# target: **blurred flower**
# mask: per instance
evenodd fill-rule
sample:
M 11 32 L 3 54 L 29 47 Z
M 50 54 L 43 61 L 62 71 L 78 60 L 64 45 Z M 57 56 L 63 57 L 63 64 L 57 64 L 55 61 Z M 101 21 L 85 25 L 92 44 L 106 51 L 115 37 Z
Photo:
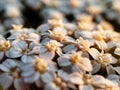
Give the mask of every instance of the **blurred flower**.
M 25 41 L 20 40 L 16 40 L 14 41 L 13 41 L 12 45 L 13 43 L 13 47 L 11 47 L 9 51 L 6 52 L 6 56 L 12 58 L 16 58 L 21 57 L 22 62 L 27 63 L 35 62 L 34 61 L 34 55 L 39 54 L 38 50 L 40 50 L 35 48 L 40 46 L 40 44 L 33 42 L 29 43 L 29 44 Z
M 0 70 L 4 72 L 1 74 L 0 75 L 0 85 L 5 89 L 7 89 L 13 84 L 16 90 L 27 90 L 29 88 L 28 84 L 25 83 L 21 77 L 21 72 L 20 67 L 22 64 L 22 62 L 10 59 L 6 59 L 1 65 L 0 63 Z
M 58 58 L 58 62 L 59 66 L 66 67 L 67 66 L 71 66 L 73 71 L 84 72 L 84 71 L 88 71 L 88 72 L 92 71 L 92 66 L 90 60 L 87 58 L 82 56 L 82 52 L 74 52 L 71 54 L 65 54 L 61 56 Z

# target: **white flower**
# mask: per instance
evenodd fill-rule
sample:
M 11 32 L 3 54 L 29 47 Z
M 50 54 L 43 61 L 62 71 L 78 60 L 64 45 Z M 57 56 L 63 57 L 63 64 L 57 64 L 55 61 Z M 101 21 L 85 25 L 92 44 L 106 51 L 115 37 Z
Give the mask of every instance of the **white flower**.
M 72 70 L 75 71 L 83 72 L 84 71 L 89 71 L 87 72 L 92 71 L 92 67 L 91 63 L 89 59 L 85 57 L 82 57 L 82 52 L 74 52 L 71 54 L 64 54 L 64 55 L 59 57 L 58 60 L 59 67 L 60 66 L 64 67 L 68 66 L 72 66 Z
M 100 50 L 105 50 L 107 48 L 107 44 L 104 39 L 103 34 L 99 31 L 94 31 L 92 34 L 94 40 L 94 44 L 96 44 Z
M 63 27 L 63 23 L 61 19 L 57 20 L 58 19 L 51 19 L 49 20 L 48 21 L 48 22 L 51 27 L 52 28 L 59 27 Z
M 102 51 L 101 53 L 96 49 L 95 48 L 92 48 L 89 50 L 89 54 L 92 56 L 94 60 L 96 60 L 96 61 L 99 65 L 98 64 L 96 68 L 99 68 L 99 69 L 96 69 L 99 70 L 101 66 L 104 65 L 106 68 L 109 67 L 109 65 L 117 63 L 117 59 L 110 54 L 110 53 L 105 53 Z M 96 65 L 93 65 L 96 66 Z M 92 67 L 95 68 L 95 67 Z M 94 63 L 95 64 L 95 63 Z M 94 69 L 93 70 L 94 70 Z
M 62 41 L 64 40 L 67 34 L 67 32 L 64 28 L 58 27 L 54 28 L 51 32 L 49 29 L 50 35 L 50 37 L 56 40 L 61 42 Z
M 29 88 L 29 87 L 23 80 L 20 75 L 21 75 L 21 72 L 20 67 L 22 64 L 22 62 L 17 61 L 10 59 L 6 59 L 1 65 L 0 63 L 0 68 L 3 72 L 4 73 L 0 74 L 0 84 L 4 89 L 8 89 L 12 84 L 12 82 L 16 90 L 25 90 Z
M 38 50 L 36 48 L 40 46 L 38 43 L 33 42 L 32 41 L 29 45 L 26 41 L 16 40 L 13 42 L 13 46 L 14 47 L 10 48 L 10 50 L 6 52 L 6 56 L 12 58 L 22 57 L 21 58 L 22 62 L 27 63 L 34 62 L 34 55 L 39 54 Z
M 21 67 L 22 71 L 22 74 L 21 74 L 24 79 L 25 82 L 28 83 L 34 83 L 35 82 L 37 86 L 40 86 L 41 82 L 39 81 L 41 80 L 45 83 L 49 81 L 50 79 L 51 81 L 51 76 L 50 78 L 51 73 L 55 72 L 56 71 L 57 71 L 56 63 L 55 63 L 51 61 L 49 61 L 43 60 L 36 56 L 35 59 L 35 63 L 27 64 L 26 64 Z
M 88 52 L 91 45 L 92 46 L 90 42 L 87 40 L 82 39 L 84 38 L 79 37 L 79 39 L 77 39 L 75 43 L 76 47 L 77 47 L 84 52 L 88 51 L 86 52 Z
M 28 32 L 30 33 L 24 32 L 19 33 L 21 32 L 19 32 L 15 32 L 17 33 L 12 33 L 12 35 L 6 39 L 11 40 L 17 40 L 15 39 L 20 40 L 31 41 L 35 42 L 39 42 L 40 38 L 41 37 L 37 34 L 33 32 L 34 33 L 30 32 L 32 33 Z M 23 31 L 24 31 L 24 30 L 23 29 Z
M 60 55 L 62 54 L 61 48 L 59 47 L 63 46 L 63 45 L 55 40 L 51 40 L 47 42 L 46 41 L 45 45 L 42 45 L 39 50 L 39 57 L 45 60 L 52 60 L 57 52 L 58 55 Z

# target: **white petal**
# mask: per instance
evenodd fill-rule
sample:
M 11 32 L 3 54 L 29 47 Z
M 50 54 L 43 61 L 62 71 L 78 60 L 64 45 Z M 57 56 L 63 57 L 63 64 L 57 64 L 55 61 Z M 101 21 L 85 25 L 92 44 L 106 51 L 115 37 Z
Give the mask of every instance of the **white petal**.
M 33 83 L 37 80 L 39 79 L 40 75 L 37 71 L 36 73 L 35 73 L 28 77 L 25 77 L 24 80 L 26 83 Z
M 13 80 L 14 79 L 7 74 L 8 73 L 4 73 L 0 75 L 0 84 L 4 89 L 8 89 L 12 84 Z
M 27 63 L 31 63 L 35 62 L 35 60 L 33 56 L 23 55 L 21 58 L 22 62 Z
M 10 37 L 6 38 L 9 40 L 13 40 L 16 39 L 21 35 L 18 33 L 13 33 Z
M 62 78 L 63 80 L 68 81 L 69 79 L 69 74 L 66 72 L 62 70 L 59 70 L 58 72 L 58 76 Z
M 116 42 L 112 41 L 107 43 L 108 48 L 111 48 L 116 47 Z
M 114 52 L 114 54 L 119 55 L 120 57 L 120 48 L 116 48 Z
M 56 53 L 60 56 L 64 55 L 63 54 L 62 49 L 61 48 L 57 48 Z
M 27 45 L 28 47 L 27 42 L 21 40 L 17 40 L 13 42 L 14 47 L 17 49 L 17 48 L 23 50 L 27 49 Z
M 58 58 L 58 62 L 59 66 L 69 66 L 71 63 L 68 58 L 66 58 L 62 56 Z
M 70 44 L 68 45 L 63 48 L 63 52 L 67 53 L 70 52 L 78 50 L 77 49 L 74 44 Z
M 102 87 L 105 86 L 106 82 L 105 78 L 104 77 L 99 75 L 96 75 L 92 77 L 93 83 L 93 85 Z
M 99 49 L 104 50 L 108 47 L 107 46 L 106 42 L 102 41 L 96 41 L 97 46 L 98 44 Z
M 7 72 L 9 72 L 10 69 L 4 65 L 2 63 L 0 66 L 0 70 Z
M 41 46 L 39 52 L 40 53 L 44 53 L 48 50 L 44 47 L 46 46 Z
M 42 79 L 44 83 L 49 83 L 53 81 L 54 79 L 54 73 L 50 72 L 47 72 L 41 75 L 41 79 Z
M 13 68 L 17 66 L 17 65 L 16 61 L 15 61 L 11 59 L 6 59 L 5 62 L 2 63 L 5 65 L 9 68 Z
M 49 39 L 51 38 L 44 38 L 41 42 L 42 45 L 44 45 L 51 40 Z
M 36 86 L 40 88 L 41 87 L 46 83 L 43 83 L 42 79 L 41 81 L 41 78 L 37 79 L 35 82 Z
M 98 58 L 100 54 L 100 53 L 97 49 L 93 48 L 92 48 L 88 51 L 91 56 L 96 60 L 98 60 Z
M 92 71 L 93 70 L 91 62 L 88 58 L 81 58 L 80 64 L 81 62 L 81 68 L 84 70 L 88 71 Z
M 79 90 L 94 90 L 93 86 L 91 85 L 83 85 L 85 86 L 81 85 L 79 86 Z
M 30 37 L 26 40 L 32 41 L 39 42 L 40 38 L 40 36 L 34 33 L 30 33 L 29 36 Z
M 39 57 L 44 60 L 52 60 L 54 58 L 55 54 L 54 52 L 47 52 L 39 54 Z
M 29 71 L 33 70 L 34 72 L 34 65 L 32 64 L 26 64 L 22 66 L 21 65 L 21 70 L 26 72 Z
M 4 52 L 0 52 L 0 60 L 2 60 L 4 56 Z
M 93 61 L 93 71 L 92 72 L 93 74 L 99 71 L 101 67 L 101 64 L 100 64 L 95 61 Z
M 61 89 L 57 87 L 54 83 L 48 83 L 47 85 L 46 83 L 44 90 L 61 90 Z
M 114 67 L 108 66 L 107 65 L 106 69 L 108 76 L 110 74 L 114 74 L 115 72 L 116 71 L 112 68 Z
M 21 76 L 26 77 L 30 76 L 36 72 L 32 70 L 31 70 L 29 71 L 22 72 Z
M 15 79 L 14 84 L 15 89 L 18 90 L 28 90 L 29 89 L 29 85 L 27 84 L 20 78 L 21 79 Z
M 71 83 L 80 85 L 84 83 L 82 79 L 82 77 L 79 73 L 75 72 L 77 73 L 73 73 L 70 75 L 70 79 L 69 79 Z
M 114 70 L 119 74 L 120 74 L 120 67 L 113 67 Z
M 84 70 L 80 68 L 80 67 L 76 64 L 72 66 L 72 71 L 75 72 L 83 73 L 84 71 Z
M 108 75 L 107 79 L 108 79 L 115 82 L 119 83 L 119 76 L 115 74 L 112 74 Z
M 92 38 L 92 34 L 88 31 L 84 31 L 76 30 L 74 34 L 76 38 L 79 38 L 80 36 L 86 39 L 88 39 Z
M 75 43 L 75 39 L 69 36 L 66 36 L 64 40 L 64 43 L 68 43 L 66 44 L 71 43 Z
M 57 65 L 56 63 L 51 61 L 52 62 L 48 63 L 47 67 L 49 71 L 53 71 L 54 72 L 58 70 Z
M 8 57 L 15 58 L 22 56 L 22 55 L 21 51 L 18 50 L 14 48 L 11 48 L 10 50 L 6 52 L 6 56 Z

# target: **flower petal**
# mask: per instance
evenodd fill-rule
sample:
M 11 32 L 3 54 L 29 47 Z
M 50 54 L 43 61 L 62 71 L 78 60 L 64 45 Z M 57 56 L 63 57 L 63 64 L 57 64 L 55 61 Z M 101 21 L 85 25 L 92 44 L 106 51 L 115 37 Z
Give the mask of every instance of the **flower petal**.
M 25 77 L 24 80 L 26 83 L 33 83 L 37 80 L 39 79 L 40 75 L 37 71 L 36 73 L 35 73 L 28 77 Z
M 93 48 L 92 48 L 88 51 L 91 56 L 96 60 L 98 60 L 98 58 L 100 54 L 100 53 L 97 49 Z
M 81 85 L 79 86 L 79 90 L 94 90 L 93 86 L 91 85 L 83 85 L 85 86 Z
M 35 62 L 35 60 L 33 56 L 23 55 L 21 58 L 22 62 L 25 63 L 31 63 Z
M 42 79 L 44 83 L 49 83 L 53 81 L 54 79 L 54 73 L 50 72 L 47 72 L 41 75 L 41 79 Z
M 2 60 L 4 56 L 4 52 L 0 52 L 0 60 Z
M 27 84 L 20 78 L 21 79 L 15 79 L 14 84 L 15 89 L 18 90 L 28 90 L 29 89 L 29 85 Z
M 52 60 L 54 58 L 55 54 L 54 52 L 47 52 L 39 54 L 39 57 L 44 60 Z
M 68 58 L 66 58 L 62 56 L 58 58 L 58 62 L 59 66 L 69 66 L 71 63 Z
M 8 89 L 12 84 L 13 80 L 14 79 L 7 74 L 8 73 L 4 73 L 0 75 L 0 84 L 4 89 Z
M 120 57 L 120 48 L 116 48 L 114 52 L 114 54 L 119 55 Z
M 12 42 L 14 43 L 13 44 L 16 49 L 18 48 L 19 49 L 23 50 L 27 49 L 27 45 L 28 47 L 27 42 L 20 40 L 16 40 Z
M 57 87 L 54 83 L 48 83 L 47 85 L 46 83 L 44 90 L 61 90 L 61 89 Z
M 22 56 L 22 55 L 21 51 L 18 50 L 14 48 L 11 48 L 10 50 L 6 52 L 6 56 L 8 57 L 15 58 Z
M 68 45 L 63 48 L 63 52 L 68 53 L 74 51 L 78 50 L 77 49 L 74 44 L 70 44 Z
M 69 79 L 71 83 L 80 85 L 84 83 L 82 79 L 82 78 L 81 74 L 80 74 L 76 72 L 74 74 L 73 72 L 70 76 L 70 79 Z

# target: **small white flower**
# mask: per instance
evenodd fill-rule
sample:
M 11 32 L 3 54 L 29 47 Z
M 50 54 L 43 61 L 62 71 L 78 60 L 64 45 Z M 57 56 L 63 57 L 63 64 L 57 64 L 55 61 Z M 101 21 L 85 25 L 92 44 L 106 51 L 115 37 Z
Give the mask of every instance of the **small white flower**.
M 25 63 L 35 62 L 34 61 L 34 56 L 35 54 L 39 54 L 38 50 L 36 48 L 40 46 L 38 43 L 33 42 L 32 41 L 29 45 L 26 41 L 16 40 L 13 42 L 13 46 L 14 47 L 10 48 L 10 50 L 6 52 L 6 56 L 12 58 L 22 57 L 21 58 L 21 60 Z
M 10 59 L 6 59 L 1 65 L 0 63 L 0 68 L 3 72 L 4 71 L 1 75 L 0 73 L 0 84 L 4 89 L 8 89 L 12 84 L 13 82 L 13 84 L 16 89 L 17 90 L 25 90 L 29 88 L 29 87 L 23 80 L 20 75 L 21 75 L 21 72 L 20 67 L 22 64 L 22 62 L 17 61 Z
M 51 32 L 49 29 L 50 35 L 50 37 L 56 40 L 61 42 L 62 41 L 64 40 L 67 34 L 67 32 L 64 28 L 58 27 L 54 28 Z
M 87 72 L 92 71 L 92 67 L 91 63 L 89 59 L 85 57 L 82 57 L 82 52 L 74 52 L 71 54 L 64 54 L 64 55 L 59 57 L 58 60 L 58 64 L 63 67 L 70 66 L 72 66 L 72 70 L 75 71 L 81 71 L 79 72 L 84 71 L 89 71 Z
M 25 82 L 28 83 L 34 83 L 34 82 L 38 84 L 36 85 L 41 86 L 39 85 L 40 83 L 41 82 L 38 83 L 39 80 L 41 80 L 45 83 L 49 81 L 50 79 L 51 81 L 51 73 L 55 72 L 56 71 L 57 71 L 56 63 L 55 63 L 51 61 L 49 61 L 43 60 L 36 56 L 35 59 L 35 63 L 26 64 L 21 67 L 22 71 L 22 77 L 23 77 Z
M 39 50 L 39 57 L 45 60 L 52 60 L 57 52 L 58 55 L 60 55 L 62 54 L 61 48 L 59 47 L 63 46 L 63 45 L 55 40 L 51 40 L 47 42 L 46 41 L 45 45 L 42 45 Z
M 96 61 L 99 65 L 97 65 L 98 67 L 96 67 L 100 69 L 101 66 L 104 65 L 106 68 L 109 67 L 109 65 L 117 63 L 117 59 L 111 55 L 110 53 L 104 53 L 104 52 L 101 52 L 101 53 L 97 49 L 94 48 L 92 48 L 89 50 L 89 54 L 93 57 L 93 59 L 95 59 Z M 94 66 L 93 68 L 95 68 Z M 94 64 L 95 64 L 95 63 Z M 96 66 L 96 65 L 95 65 Z M 97 70 L 98 70 L 98 69 Z

